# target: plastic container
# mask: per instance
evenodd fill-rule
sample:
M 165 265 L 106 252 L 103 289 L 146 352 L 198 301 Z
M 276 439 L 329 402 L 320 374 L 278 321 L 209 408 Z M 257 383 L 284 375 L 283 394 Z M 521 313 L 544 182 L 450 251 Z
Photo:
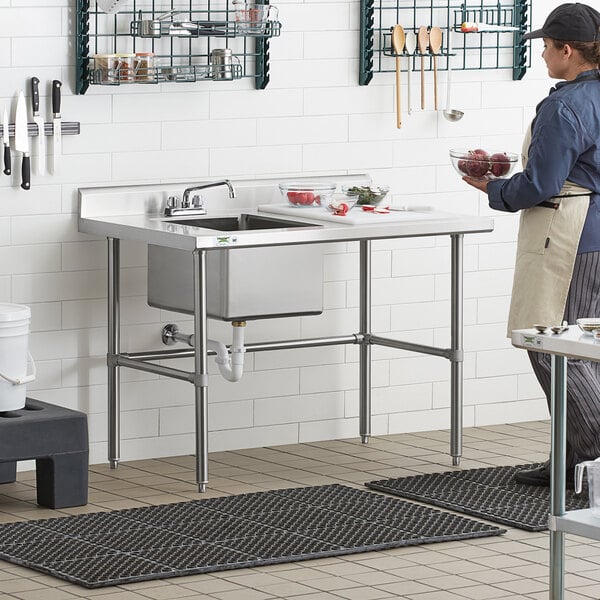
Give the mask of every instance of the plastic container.
M 290 205 L 296 207 L 314 207 L 327 206 L 331 199 L 336 188 L 336 183 L 328 182 L 283 182 L 279 184 L 280 192 Z
M 0 308 L 0 412 L 22 409 L 25 405 L 26 397 L 26 383 L 35 380 L 35 366 L 28 352 L 28 338 L 31 312 L 29 306 L 1 303 Z M 28 374 L 28 357 L 32 366 L 32 372 Z
M 155 79 L 154 58 L 154 53 L 150 52 L 144 53 L 140 52 L 135 54 L 134 61 L 134 75 L 135 81 L 151 81 Z
M 461 177 L 466 176 L 480 180 L 490 180 L 506 178 L 510 176 L 518 160 L 518 155 L 510 152 L 489 152 L 482 149 L 451 149 L 449 152 L 452 165 L 456 171 Z
M 115 54 L 115 69 L 116 77 L 119 82 L 132 82 L 135 78 L 135 54 L 131 53 Z
M 593 516 L 597 518 L 600 517 L 600 458 L 593 461 L 587 461 L 577 464 L 575 468 L 575 489 L 576 493 L 581 493 L 583 484 L 583 471 L 587 468 L 588 491 L 589 499 L 589 505 Z
M 98 83 L 115 82 L 117 81 L 115 71 L 115 54 L 97 54 L 93 56 L 96 80 Z

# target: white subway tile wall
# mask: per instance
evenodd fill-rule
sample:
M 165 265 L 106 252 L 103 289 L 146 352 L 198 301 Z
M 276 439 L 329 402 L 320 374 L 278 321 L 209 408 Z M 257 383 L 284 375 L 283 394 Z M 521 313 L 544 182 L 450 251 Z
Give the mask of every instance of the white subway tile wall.
M 465 237 L 465 386 L 464 425 L 484 425 L 548 417 L 547 408 L 524 353 L 510 347 L 505 334 L 519 216 L 491 212 L 484 197 L 461 181 L 448 162 L 449 147 L 482 147 L 519 152 L 522 136 L 537 104 L 551 85 L 540 57 L 541 43 L 533 42 L 533 64 L 523 81 L 512 81 L 510 70 L 454 71 L 452 105 L 466 112 L 461 122 L 450 123 L 433 110 L 432 74 L 426 73 L 427 109 L 404 114 L 402 130 L 395 127 L 394 74 L 375 74 L 370 86 L 358 86 L 359 3 L 353 0 L 318 1 L 278 0 L 283 34 L 271 41 L 271 81 L 266 90 L 255 91 L 250 80 L 140 86 L 92 86 L 84 96 L 74 95 L 74 4 L 65 0 L 0 0 L 0 107 L 9 109 L 13 118 L 18 90 L 28 91 L 32 75 L 41 79 L 41 114 L 51 120 L 50 80 L 63 80 L 62 119 L 81 122 L 81 135 L 64 138 L 58 174 L 34 175 L 31 191 L 20 190 L 19 158 L 14 154 L 13 176 L 0 175 L 0 301 L 28 304 L 32 310 L 30 348 L 38 366 L 38 378 L 28 389 L 35 398 L 88 412 L 92 462 L 106 461 L 106 242 L 77 232 L 77 189 L 84 186 L 269 176 L 321 175 L 369 171 L 375 181 L 390 184 L 394 202 L 477 215 L 495 214 L 495 232 Z M 246 371 L 240 383 L 226 383 L 210 360 L 210 447 L 212 451 L 358 436 L 358 348 L 350 346 L 246 354 Z M 373 242 L 373 331 L 423 344 L 449 344 L 450 249 L 448 237 Z M 449 428 L 449 366 L 446 360 L 385 348 L 373 348 L 373 434 Z M 189 384 L 135 371 L 122 370 L 123 460 L 194 452 L 193 390 Z M 358 245 L 344 242 L 327 248 L 324 273 L 324 312 L 320 316 L 248 322 L 246 336 L 252 341 L 348 334 L 358 331 Z M 125 241 L 122 246 L 122 348 L 127 351 L 163 348 L 159 332 L 170 321 L 191 331 L 191 317 L 151 308 L 146 303 L 146 247 Z M 210 335 L 230 344 L 231 326 L 211 321 Z M 446 71 L 439 71 L 440 105 L 445 103 Z M 560 2 L 551 0 L 539 12 L 546 12 Z M 418 90 L 418 73 L 413 73 L 413 94 Z M 180 361 L 181 368 L 191 368 L 191 361 Z

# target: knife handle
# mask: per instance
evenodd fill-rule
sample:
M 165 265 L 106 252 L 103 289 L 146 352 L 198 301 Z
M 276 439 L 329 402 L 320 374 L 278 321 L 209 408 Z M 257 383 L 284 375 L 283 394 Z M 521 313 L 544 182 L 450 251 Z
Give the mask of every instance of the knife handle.
M 21 169 L 22 179 L 21 187 L 25 190 L 30 190 L 30 176 L 31 172 L 30 161 L 30 155 L 23 155 L 22 164 L 22 171 Z
M 58 80 L 53 80 L 52 87 L 52 110 L 55 116 L 56 117 L 60 115 L 61 105 L 61 89 L 62 83 Z
M 39 79 L 35 76 L 31 78 L 31 92 L 32 110 L 34 115 L 39 112 L 40 99 L 39 98 Z
M 5 147 L 4 145 L 4 174 L 9 175 L 11 174 L 11 155 L 10 146 L 6 145 Z

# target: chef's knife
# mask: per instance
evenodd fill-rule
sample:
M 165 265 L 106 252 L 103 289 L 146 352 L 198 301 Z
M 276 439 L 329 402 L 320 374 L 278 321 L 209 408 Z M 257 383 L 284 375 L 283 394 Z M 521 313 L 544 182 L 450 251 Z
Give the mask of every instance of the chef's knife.
M 45 140 L 44 121 L 40 114 L 39 109 L 40 102 L 39 99 L 39 79 L 36 77 L 31 77 L 31 98 L 33 119 L 38 128 L 37 145 L 37 172 L 41 175 L 45 175 L 45 167 L 46 155 Z
M 3 134 L 4 156 L 4 174 L 9 175 L 11 174 L 11 158 L 9 136 L 9 132 L 8 113 L 5 107 L 3 114 Z
M 61 89 L 62 83 L 58 80 L 53 80 L 52 87 L 52 100 L 53 122 L 53 172 L 56 173 L 57 164 L 57 160 L 62 151 L 61 126 L 61 116 L 60 112 L 61 100 Z
M 23 92 L 21 91 L 18 98 L 15 120 L 15 150 L 23 153 L 22 162 L 22 180 L 21 187 L 26 190 L 30 189 L 30 163 L 29 148 L 28 125 L 26 102 Z

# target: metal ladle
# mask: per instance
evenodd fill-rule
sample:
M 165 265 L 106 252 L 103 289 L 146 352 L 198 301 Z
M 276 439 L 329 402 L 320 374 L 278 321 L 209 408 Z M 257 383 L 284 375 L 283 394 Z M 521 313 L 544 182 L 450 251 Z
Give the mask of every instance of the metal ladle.
M 452 52 L 452 31 L 450 31 L 448 37 L 448 48 L 447 71 L 447 80 L 446 103 L 446 107 L 442 114 L 448 121 L 453 122 L 459 121 L 464 116 L 464 112 L 455 109 L 451 109 L 450 106 L 451 77 L 452 69 L 451 70 Z

